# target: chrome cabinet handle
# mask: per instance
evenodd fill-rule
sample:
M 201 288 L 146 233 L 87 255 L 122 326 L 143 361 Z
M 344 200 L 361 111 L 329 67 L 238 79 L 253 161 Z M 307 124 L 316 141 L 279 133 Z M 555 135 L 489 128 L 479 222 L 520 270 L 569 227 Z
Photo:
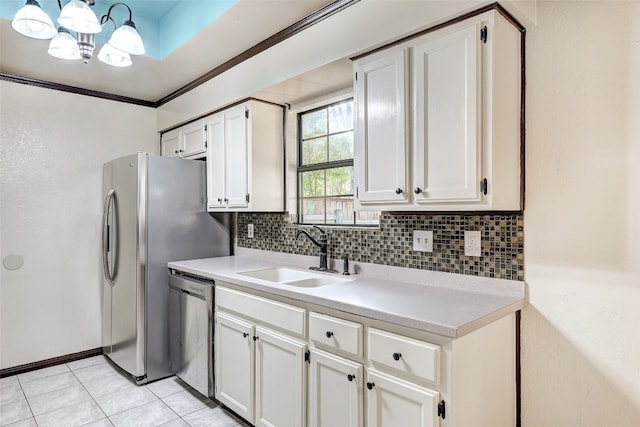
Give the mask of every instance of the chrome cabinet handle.
M 403 190 L 400 188 L 396 188 L 395 193 L 398 194 L 398 195 L 403 193 Z
M 417 194 L 419 194 L 423 192 L 423 190 L 421 188 L 417 187 L 414 189 L 414 193 Z

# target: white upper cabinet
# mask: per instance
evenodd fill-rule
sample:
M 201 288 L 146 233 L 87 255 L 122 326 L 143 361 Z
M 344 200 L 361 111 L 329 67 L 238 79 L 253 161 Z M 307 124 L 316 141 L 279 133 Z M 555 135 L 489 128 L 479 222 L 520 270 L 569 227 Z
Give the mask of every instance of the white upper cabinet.
M 358 198 L 363 203 L 375 203 L 380 202 L 405 203 L 409 201 L 407 193 L 407 170 L 406 159 L 408 151 L 407 107 L 407 49 L 401 48 L 380 56 L 356 62 L 355 104 L 356 112 L 355 135 L 355 159 L 362 160 L 356 169 L 358 185 Z
M 204 158 L 206 154 L 207 144 L 206 125 L 203 119 L 195 122 L 187 124 L 178 128 L 162 134 L 161 139 L 161 155 L 169 157 L 177 157 L 193 159 Z
M 208 145 L 207 154 L 207 205 L 209 211 L 284 211 L 284 162 L 283 139 L 283 111 L 281 107 L 257 101 L 248 101 L 217 113 L 205 119 Z
M 520 32 L 496 12 L 491 11 L 361 58 L 354 62 L 356 77 L 354 92 L 357 115 L 355 134 L 356 147 L 354 159 L 357 209 L 436 211 L 465 210 L 521 210 L 521 170 L 520 147 L 521 71 Z
M 175 129 L 174 130 L 161 134 L 161 155 L 168 157 L 179 157 L 180 151 L 179 129 Z
M 476 23 L 449 35 L 419 42 L 413 49 L 413 72 L 415 85 L 412 94 L 415 101 L 414 115 L 413 164 L 413 178 L 415 201 L 419 203 L 451 200 L 478 201 L 480 196 L 479 183 L 479 157 L 481 149 L 478 118 L 480 114 L 478 103 L 481 85 L 479 69 L 480 51 L 480 24 Z
M 201 120 L 188 124 L 179 129 L 180 141 L 180 156 L 186 158 L 200 158 L 205 156 L 207 147 L 206 124 Z

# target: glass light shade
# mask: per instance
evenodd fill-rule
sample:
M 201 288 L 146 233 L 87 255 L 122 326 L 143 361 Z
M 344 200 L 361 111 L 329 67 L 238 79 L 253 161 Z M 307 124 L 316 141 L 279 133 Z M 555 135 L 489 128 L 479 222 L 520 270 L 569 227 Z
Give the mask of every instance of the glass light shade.
M 98 54 L 98 59 L 102 62 L 109 65 L 117 67 L 127 67 L 133 64 L 130 55 L 127 53 L 118 49 L 107 43 L 108 44 L 103 45 Z
M 37 1 L 33 0 L 28 0 L 25 5 L 17 12 L 12 22 L 12 27 L 21 34 L 32 38 L 41 39 L 50 39 L 56 35 L 57 31 L 52 21 L 46 13 L 42 10 Z
M 137 31 L 133 22 L 128 20 L 113 33 L 108 43 L 117 49 L 130 54 L 137 55 L 142 55 L 146 52 L 141 37 Z
M 51 40 L 48 51 L 50 55 L 60 59 L 76 60 L 81 58 L 78 45 L 76 40 L 69 32 L 69 31 L 63 28 L 58 28 L 58 34 Z
M 78 33 L 95 34 L 102 31 L 102 27 L 99 22 L 97 16 L 85 2 L 80 0 L 72 0 L 64 6 L 57 21 L 62 26 L 70 30 Z

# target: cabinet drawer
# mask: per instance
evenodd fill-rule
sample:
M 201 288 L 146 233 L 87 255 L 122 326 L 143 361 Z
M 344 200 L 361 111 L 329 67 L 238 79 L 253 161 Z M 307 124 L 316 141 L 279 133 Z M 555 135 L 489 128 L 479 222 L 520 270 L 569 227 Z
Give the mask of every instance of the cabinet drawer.
M 373 328 L 368 328 L 368 358 L 373 366 L 382 370 L 401 372 L 417 378 L 423 379 L 438 385 L 440 381 L 440 346 Z
M 281 330 L 286 331 L 301 337 L 305 337 L 305 309 L 297 307 L 231 289 L 220 287 L 216 287 L 215 303 L 216 307 L 220 307 L 233 312 L 238 313 L 244 317 L 249 317 L 255 319 L 257 323 L 272 326 Z
M 363 343 L 363 326 L 360 324 L 329 316 L 311 312 L 309 315 L 309 337 L 313 344 L 320 347 L 326 347 L 343 351 L 362 358 Z

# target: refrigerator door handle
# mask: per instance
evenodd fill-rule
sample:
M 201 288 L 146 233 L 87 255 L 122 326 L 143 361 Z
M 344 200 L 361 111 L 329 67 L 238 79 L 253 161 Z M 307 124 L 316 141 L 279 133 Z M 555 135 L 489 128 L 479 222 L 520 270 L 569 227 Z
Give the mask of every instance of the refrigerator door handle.
M 111 267 L 109 264 L 110 240 L 110 228 L 108 224 L 108 218 L 112 202 L 113 202 L 115 194 L 115 189 L 111 188 L 109 191 L 105 199 L 102 226 L 102 241 L 103 269 L 105 277 L 110 285 L 114 287 L 115 271 L 111 273 Z

